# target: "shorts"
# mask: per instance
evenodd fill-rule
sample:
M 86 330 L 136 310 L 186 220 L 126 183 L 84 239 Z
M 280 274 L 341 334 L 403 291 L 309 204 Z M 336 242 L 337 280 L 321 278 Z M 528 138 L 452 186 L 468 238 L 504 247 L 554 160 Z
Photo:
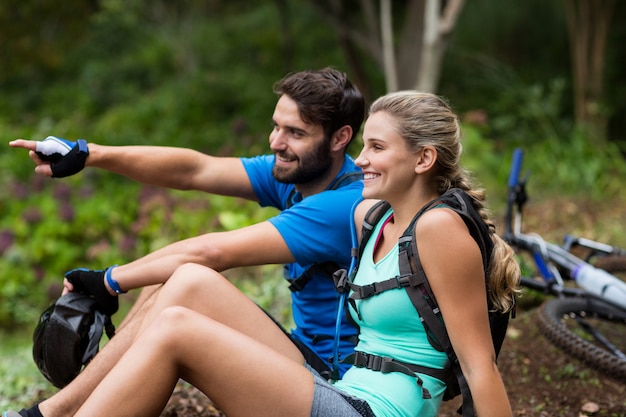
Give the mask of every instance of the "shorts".
M 313 402 L 311 410 L 311 417 L 376 417 L 367 402 L 357 397 L 352 396 L 341 390 L 335 387 L 324 379 L 313 372 L 314 378 L 314 393 Z

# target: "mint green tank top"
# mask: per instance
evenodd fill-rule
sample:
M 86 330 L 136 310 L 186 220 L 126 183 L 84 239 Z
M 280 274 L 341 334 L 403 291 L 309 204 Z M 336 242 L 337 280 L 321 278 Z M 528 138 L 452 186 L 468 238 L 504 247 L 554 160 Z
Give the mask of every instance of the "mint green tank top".
M 447 360 L 446 354 L 435 350 L 429 342 L 416 310 L 409 298 L 405 289 L 401 288 L 387 291 L 366 299 L 355 301 L 361 317 L 360 319 L 351 306 L 349 311 L 352 317 L 360 327 L 359 341 L 355 350 L 376 355 L 390 357 L 407 363 L 418 364 L 434 368 L 443 368 Z M 388 416 L 436 417 L 446 385 L 438 379 L 425 375 L 420 375 L 426 387 L 432 395 L 432 399 L 422 399 L 422 389 L 417 385 L 416 378 L 400 373 L 394 372 L 385 374 L 364 368 L 351 367 L 335 386 L 353 395 L 366 400 L 377 417 Z M 391 208 L 377 224 L 364 250 L 354 282 L 358 285 L 365 285 L 384 280 L 399 275 L 398 256 L 398 249 L 397 245 L 377 263 L 373 263 L 373 252 L 375 243 L 385 222 L 392 214 Z

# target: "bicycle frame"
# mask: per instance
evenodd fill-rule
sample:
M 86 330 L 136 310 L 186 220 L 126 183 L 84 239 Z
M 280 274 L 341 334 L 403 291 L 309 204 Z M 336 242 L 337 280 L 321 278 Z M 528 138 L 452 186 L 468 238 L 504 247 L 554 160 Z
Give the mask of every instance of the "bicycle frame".
M 527 201 L 526 186 L 528 175 L 520 181 L 520 175 L 524 152 L 520 149 L 516 149 L 513 155 L 512 166 L 508 181 L 507 207 L 505 215 L 505 232 L 502 238 L 512 246 L 531 254 L 535 265 L 544 282 L 526 277 L 522 277 L 522 285 L 558 296 L 581 296 L 593 298 L 609 303 L 621 309 L 626 310 L 626 283 L 604 271 L 596 269 L 586 261 L 570 253 L 568 249 L 573 243 L 585 246 L 597 253 L 611 254 L 620 253 L 621 249 L 582 238 L 570 238 L 569 246 L 563 247 L 546 241 L 540 236 L 536 234 L 526 234 L 521 232 L 524 205 Z M 581 268 L 587 269 L 614 288 L 611 294 L 595 293 L 584 288 L 577 281 L 578 287 L 565 287 L 565 279 L 572 279 Z M 560 271 L 564 271 L 568 274 L 563 278 Z
M 564 238 L 564 243 L 563 248 L 569 251 L 572 247 L 581 247 L 590 250 L 589 258 L 593 256 L 626 256 L 626 250 L 618 247 L 588 239 L 571 235 L 566 235 Z
M 502 237 L 514 248 L 531 255 L 535 266 L 542 280 L 522 276 L 521 281 L 522 286 L 553 295 L 559 298 L 543 304 L 543 308 L 539 310 L 540 324 L 547 336 L 556 344 L 567 350 L 575 353 L 578 357 L 621 377 L 626 376 L 626 355 L 607 338 L 584 320 L 584 314 L 574 313 L 574 310 L 582 309 L 594 316 L 599 315 L 611 320 L 616 319 L 626 321 L 626 283 L 605 271 L 595 268 L 591 264 L 569 252 L 573 244 L 583 246 L 591 251 L 590 257 L 596 255 L 619 254 L 621 249 L 582 238 L 568 238 L 564 247 L 545 241 L 539 234 L 523 234 L 521 229 L 524 206 L 527 200 L 526 187 L 528 175 L 520 181 L 520 174 L 523 158 L 523 151 L 517 148 L 513 155 L 512 165 L 508 181 L 507 206 L 505 216 L 505 231 Z M 576 336 L 557 323 L 559 317 L 564 314 L 571 316 L 586 333 L 590 335 L 612 355 L 607 359 L 605 353 L 584 341 L 580 342 Z M 566 279 L 573 279 L 577 286 L 565 286 Z M 561 274 L 562 270 L 565 274 L 565 278 Z M 605 293 L 608 288 L 611 292 Z

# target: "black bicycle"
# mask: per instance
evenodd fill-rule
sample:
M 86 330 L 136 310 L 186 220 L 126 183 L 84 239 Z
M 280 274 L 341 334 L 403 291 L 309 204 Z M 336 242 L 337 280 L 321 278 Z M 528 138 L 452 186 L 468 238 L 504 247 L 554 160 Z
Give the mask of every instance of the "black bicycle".
M 522 149 L 515 149 L 508 184 L 507 208 L 505 216 L 505 231 L 503 237 L 516 251 L 521 261 L 528 260 L 534 271 L 534 277 L 522 276 L 521 285 L 553 296 L 541 305 L 538 312 L 540 330 L 555 345 L 594 368 L 622 381 L 626 381 L 626 304 L 626 283 L 609 271 L 626 271 L 626 253 L 623 249 L 580 237 L 566 236 L 562 246 L 547 241 L 537 234 L 522 232 L 522 212 L 527 199 L 526 184 L 529 177 L 520 178 L 523 156 Z

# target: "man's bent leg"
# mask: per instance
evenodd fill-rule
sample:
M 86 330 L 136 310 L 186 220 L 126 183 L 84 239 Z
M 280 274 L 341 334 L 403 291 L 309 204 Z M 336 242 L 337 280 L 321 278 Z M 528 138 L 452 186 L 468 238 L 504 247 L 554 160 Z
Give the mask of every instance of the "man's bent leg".
M 125 320 L 121 329 L 73 382 L 54 396 L 40 404 L 40 409 L 45 417 L 51 417 L 73 415 L 89 396 L 101 380 L 105 377 L 142 331 L 147 328 L 163 309 L 173 306 L 184 306 L 209 317 L 257 340 L 298 362 L 303 362 L 302 354 L 289 338 L 285 338 L 283 331 L 252 302 L 221 275 L 205 267 L 197 265 L 185 265 L 178 268 L 165 285 L 157 289 L 149 299 L 140 303 L 141 296 L 134 307 L 141 303 L 141 308 L 137 309 L 130 318 Z
M 154 295 L 162 286 L 162 284 L 157 284 L 142 288 L 138 298 L 137 299 L 118 327 L 120 330 L 129 322 L 133 321 L 138 314 L 142 315 L 141 316 L 141 320 L 143 320 L 143 316 L 154 300 Z

